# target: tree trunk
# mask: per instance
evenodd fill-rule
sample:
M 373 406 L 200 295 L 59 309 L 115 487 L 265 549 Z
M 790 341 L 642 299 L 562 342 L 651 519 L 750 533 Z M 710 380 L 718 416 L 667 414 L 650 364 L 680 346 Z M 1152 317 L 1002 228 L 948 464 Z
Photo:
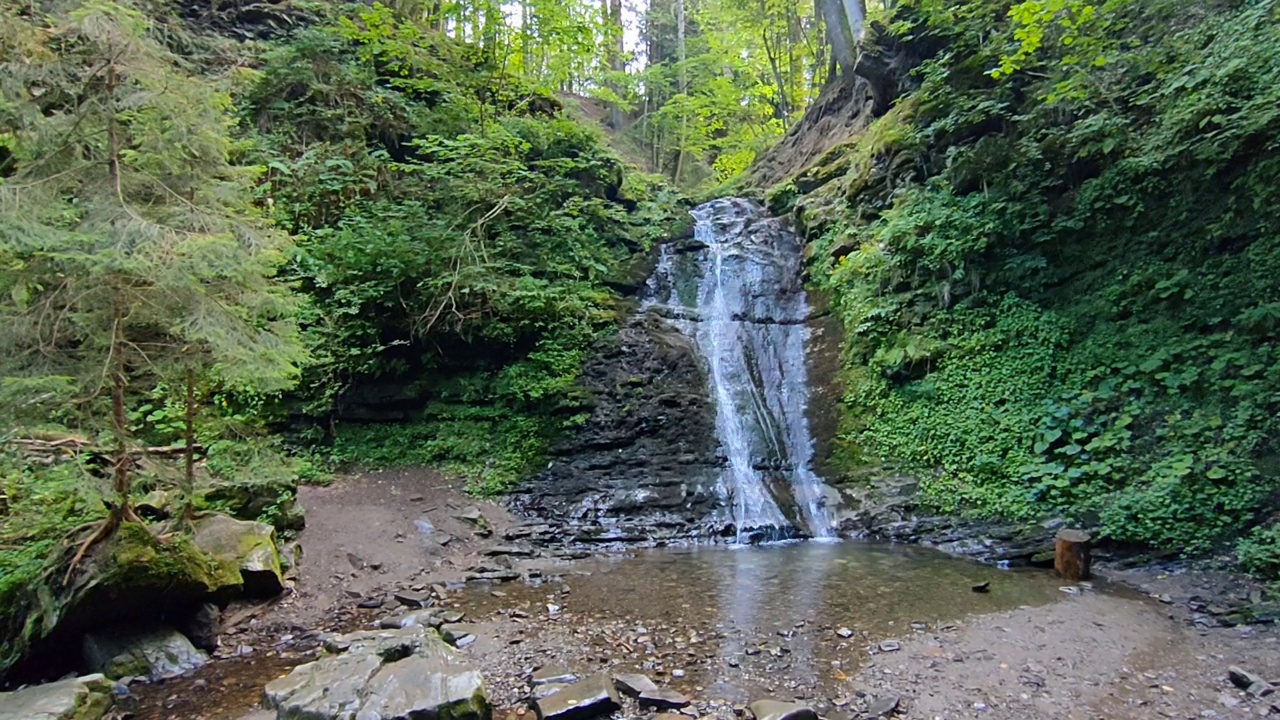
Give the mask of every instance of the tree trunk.
M 685 61 L 687 53 L 686 36 L 685 0 L 677 0 L 677 48 L 678 64 L 678 93 L 683 94 L 686 90 L 687 82 Z M 682 114 L 680 136 L 677 141 L 677 156 L 673 180 L 678 184 L 683 173 L 684 159 L 685 154 L 684 145 L 687 133 L 687 116 Z
M 857 63 L 857 41 L 851 29 L 844 2 L 840 0 L 816 0 L 819 12 L 826 27 L 826 33 L 831 49 L 833 62 L 846 74 L 854 74 Z
M 196 447 L 194 422 L 196 413 L 195 372 L 194 367 L 187 367 L 186 374 L 184 432 L 184 476 L 185 486 L 184 491 L 189 503 L 194 491 L 195 483 L 194 474 L 195 452 Z
M 1088 579 L 1090 575 L 1091 565 L 1091 537 L 1088 533 L 1078 530 L 1064 529 L 1057 532 L 1055 547 L 1055 571 L 1064 579 L 1071 582 L 1076 582 Z

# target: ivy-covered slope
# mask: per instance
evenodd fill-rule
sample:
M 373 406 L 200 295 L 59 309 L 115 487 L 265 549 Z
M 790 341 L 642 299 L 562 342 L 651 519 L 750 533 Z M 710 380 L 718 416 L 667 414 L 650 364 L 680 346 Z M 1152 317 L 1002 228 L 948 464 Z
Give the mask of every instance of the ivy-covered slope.
M 356 9 L 326 25 L 305 30 L 271 49 L 243 95 L 242 108 L 255 159 L 268 169 L 261 191 L 279 223 L 296 235 L 299 252 L 291 274 L 311 303 L 302 321 L 315 357 L 290 408 L 293 422 L 314 429 L 333 460 L 374 466 L 425 464 L 463 469 L 479 491 L 496 492 L 528 468 L 550 438 L 579 416 L 573 388 L 587 346 L 614 325 L 612 290 L 632 256 L 661 234 L 676 204 L 647 179 L 626 168 L 598 134 L 564 116 L 558 100 L 494 66 L 480 51 L 402 20 L 386 7 Z
M 918 475 L 925 502 L 939 509 L 1022 519 L 1057 512 L 1098 527 L 1110 539 L 1197 554 L 1237 540 L 1239 558 L 1256 572 L 1280 573 L 1280 528 L 1271 524 L 1280 477 L 1280 32 L 1280 2 L 1193 2 L 1033 3 L 934 3 L 918 0 L 899 7 L 895 39 L 946 47 L 915 69 L 913 89 L 854 142 L 828 153 L 816 166 L 769 191 L 773 209 L 792 212 L 811 242 L 813 283 L 828 292 L 845 329 L 843 421 L 837 460 L 852 478 L 877 465 Z

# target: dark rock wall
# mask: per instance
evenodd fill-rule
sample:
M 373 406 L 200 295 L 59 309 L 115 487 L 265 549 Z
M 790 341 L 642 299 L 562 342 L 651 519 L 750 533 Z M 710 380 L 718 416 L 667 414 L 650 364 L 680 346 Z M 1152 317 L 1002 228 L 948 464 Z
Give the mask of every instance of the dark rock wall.
M 527 480 L 508 500 L 513 509 L 525 515 L 571 525 L 627 525 L 629 521 L 656 533 L 687 536 L 710 530 L 699 525 L 710 517 L 720 501 L 714 487 L 722 464 L 715 432 L 715 410 L 707 390 L 707 381 L 692 341 L 657 317 L 643 313 L 628 319 L 615 335 L 601 341 L 583 369 L 582 383 L 592 399 L 592 410 L 584 426 L 553 448 L 549 467 Z

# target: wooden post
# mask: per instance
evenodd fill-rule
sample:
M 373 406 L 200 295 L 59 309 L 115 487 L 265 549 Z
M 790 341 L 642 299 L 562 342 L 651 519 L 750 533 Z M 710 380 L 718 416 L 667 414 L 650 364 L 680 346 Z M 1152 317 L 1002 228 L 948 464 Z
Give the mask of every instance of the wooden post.
M 1090 578 L 1091 554 L 1091 536 L 1084 531 L 1071 529 L 1061 529 L 1056 536 L 1054 569 L 1063 579 L 1073 582 L 1084 580 Z

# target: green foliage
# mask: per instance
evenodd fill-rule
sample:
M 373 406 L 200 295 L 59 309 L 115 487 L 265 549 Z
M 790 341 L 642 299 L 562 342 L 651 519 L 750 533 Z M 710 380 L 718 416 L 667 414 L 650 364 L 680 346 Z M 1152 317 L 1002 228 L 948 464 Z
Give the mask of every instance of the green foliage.
M 1023 3 L 1004 24 L 989 25 L 996 3 L 907 5 L 902 13 L 922 12 L 928 33 L 947 39 L 946 48 L 922 66 L 908 121 L 886 115 L 850 151 L 844 184 L 853 212 L 809 229 L 823 257 L 837 258 L 814 269 L 817 282 L 831 294 L 848 332 L 843 457 L 895 462 L 918 473 L 927 499 L 942 509 L 1025 519 L 1053 511 L 1096 525 L 1111 539 L 1195 553 L 1238 537 L 1268 516 L 1280 487 L 1274 459 L 1280 455 L 1280 353 L 1273 342 L 1280 285 L 1280 192 L 1274 182 L 1280 151 L 1264 139 L 1280 132 L 1280 42 L 1275 1 L 1189 12 L 1187 2 L 1149 4 Z M 1266 528 L 1240 542 L 1240 559 L 1254 571 L 1274 574 L 1274 531 Z M 987 75 L 1003 58 L 1013 65 Z
M 39 618 L 32 615 L 30 589 L 44 584 L 52 561 L 63 553 L 62 539 L 74 529 L 106 514 L 102 501 L 106 489 L 103 483 L 95 481 L 86 468 L 77 463 L 60 463 L 48 468 L 33 466 L 6 452 L 0 455 L 0 569 L 0 636 L 7 639 L 0 647 L 0 674 L 16 661 L 29 639 L 37 634 Z
M 532 86 L 471 59 L 469 48 L 404 20 L 377 4 L 302 33 L 265 54 L 262 68 L 243 92 L 244 121 L 254 140 L 253 157 L 267 170 L 260 192 L 280 223 L 296 232 L 299 245 L 288 275 L 306 295 L 305 336 L 314 358 L 294 405 L 330 432 L 332 461 L 377 466 L 422 462 L 468 469 L 490 489 L 509 483 L 534 462 L 545 443 L 574 413 L 573 387 L 585 349 L 614 322 L 610 283 L 635 251 L 647 248 L 671 221 L 674 197 L 628 171 L 594 131 L 559 115 L 559 103 Z M 349 406 L 372 388 L 391 385 L 423 407 L 405 428 L 342 426 Z

